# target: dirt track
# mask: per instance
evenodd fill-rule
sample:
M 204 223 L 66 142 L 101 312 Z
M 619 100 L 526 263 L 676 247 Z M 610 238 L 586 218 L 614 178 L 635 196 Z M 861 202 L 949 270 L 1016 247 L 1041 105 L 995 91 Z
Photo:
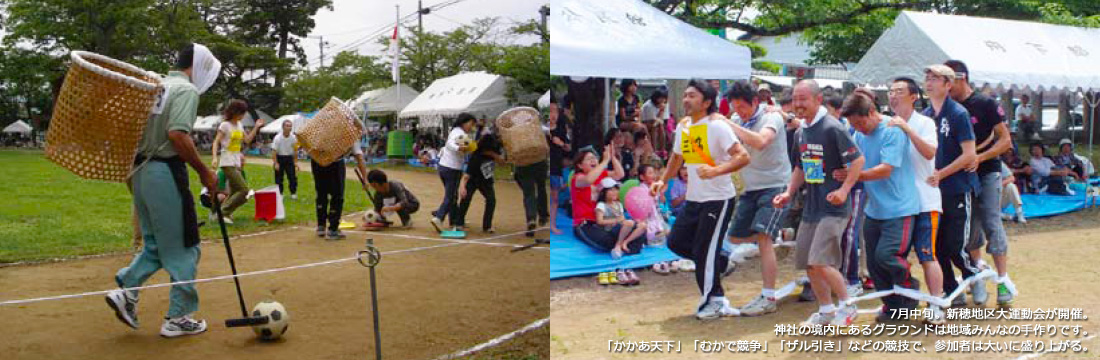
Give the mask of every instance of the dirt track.
M 265 299 L 277 299 L 287 307 L 293 319 L 285 340 L 277 343 L 258 343 L 249 329 L 226 329 L 221 323 L 225 318 L 240 316 L 232 280 L 200 284 L 201 307 L 197 314 L 211 325 L 206 335 L 165 340 L 157 335 L 167 304 L 167 287 L 143 291 L 139 307 L 140 329 L 134 332 L 117 321 L 100 296 L 0 307 L 0 345 L 4 359 L 140 359 L 159 356 L 171 358 L 362 359 L 373 353 L 367 269 L 352 261 L 338 264 L 242 278 L 246 299 L 251 305 Z M 533 250 L 511 253 L 510 248 L 471 244 L 461 244 L 384 256 L 378 272 L 384 356 L 397 359 L 430 359 L 470 347 L 544 318 L 549 313 L 548 250 Z M 240 273 L 349 257 L 364 247 L 365 239 L 371 235 L 382 252 L 449 243 L 399 238 L 349 231 L 347 240 L 331 242 L 316 238 L 309 223 L 302 227 L 234 240 L 233 245 Z M 124 255 L 0 269 L 0 299 L 9 300 L 111 289 L 115 270 L 128 264 L 132 256 Z M 414 215 L 417 228 L 392 233 L 435 237 L 428 227 L 428 211 L 438 205 L 442 188 L 435 173 L 388 172 L 411 187 L 422 202 L 422 211 Z M 518 231 L 524 227 L 518 187 L 512 182 L 497 183 L 498 203 L 496 226 L 499 234 Z M 221 244 L 205 243 L 198 277 L 207 278 L 230 273 Z M 483 202 L 477 197 L 469 215 L 478 229 Z M 535 344 L 526 353 L 549 357 L 548 344 Z M 530 241 L 521 235 L 494 242 L 524 244 Z M 168 282 L 167 275 L 158 272 L 147 284 Z M 478 231 L 472 231 L 470 240 L 487 236 Z M 345 209 L 348 214 L 362 209 Z
M 554 359 L 606 359 L 639 358 L 708 359 L 732 353 L 712 354 L 696 353 L 691 348 L 695 340 L 727 341 L 756 340 L 768 343 L 768 354 L 736 354 L 743 358 L 845 358 L 886 359 L 903 358 L 1014 359 L 1027 353 L 935 353 L 935 340 L 1082 340 L 1090 352 L 1075 355 L 1071 353 L 1045 355 L 1040 359 L 1100 358 L 1100 339 L 1080 337 L 938 337 L 934 336 L 856 337 L 776 337 L 775 324 L 798 324 L 816 310 L 816 303 L 801 303 L 792 298 L 781 300 L 778 312 L 760 317 L 743 317 L 701 322 L 694 318 L 692 310 L 698 297 L 692 273 L 683 273 L 661 276 L 649 271 L 641 271 L 642 285 L 634 287 L 600 287 L 592 276 L 553 281 L 551 305 L 551 353 Z M 1100 315 L 1100 288 L 1095 281 L 1100 275 L 1095 262 L 1100 253 L 1098 228 L 1057 231 L 1050 228 L 1042 232 L 1040 228 L 1075 218 L 1095 223 L 1097 212 L 1082 212 L 1057 220 L 1040 219 L 1027 225 L 1027 229 L 1014 225 L 1010 227 L 1010 275 L 1021 291 L 1013 308 L 1081 308 L 1090 319 L 1085 321 L 1011 321 L 949 320 L 947 324 L 1004 325 L 1038 324 L 1047 325 L 1080 325 L 1091 335 L 1100 334 L 1100 328 L 1092 318 Z M 759 259 L 752 259 L 738 268 L 734 274 L 724 280 L 727 295 L 735 307 L 745 304 L 761 290 Z M 848 341 L 883 340 L 921 341 L 928 352 L 919 354 L 857 354 L 847 351 Z M 608 351 L 608 340 L 647 341 L 666 340 L 681 341 L 683 352 L 679 354 L 613 354 Z M 845 340 L 845 350 L 837 354 L 799 353 L 782 352 L 780 340 Z M 792 258 L 780 259 L 778 284 L 782 285 L 797 278 Z M 860 309 L 873 309 L 882 304 L 877 299 L 859 303 Z M 873 315 L 860 315 L 856 325 L 874 324 Z M 996 288 L 990 281 L 991 301 L 985 307 L 995 307 Z M 912 266 L 915 275 L 922 277 L 919 266 Z

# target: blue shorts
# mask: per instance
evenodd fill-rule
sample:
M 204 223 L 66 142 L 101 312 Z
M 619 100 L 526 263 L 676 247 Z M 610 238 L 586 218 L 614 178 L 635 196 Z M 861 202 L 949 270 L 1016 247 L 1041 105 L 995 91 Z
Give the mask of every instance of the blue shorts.
M 938 232 L 940 212 L 922 212 L 917 216 L 912 236 L 913 242 L 913 250 L 915 251 L 920 262 L 936 261 L 935 253 L 936 239 L 937 230 Z
M 556 190 L 560 190 L 564 188 L 566 184 L 565 183 L 565 178 L 561 175 L 550 175 L 549 180 L 550 188 Z
M 758 233 L 767 235 L 770 239 L 777 236 L 781 221 L 784 216 L 785 208 L 777 209 L 772 204 L 772 200 L 779 194 L 785 191 L 785 187 L 777 187 L 744 192 L 738 200 L 733 219 L 728 233 L 729 237 L 746 238 Z

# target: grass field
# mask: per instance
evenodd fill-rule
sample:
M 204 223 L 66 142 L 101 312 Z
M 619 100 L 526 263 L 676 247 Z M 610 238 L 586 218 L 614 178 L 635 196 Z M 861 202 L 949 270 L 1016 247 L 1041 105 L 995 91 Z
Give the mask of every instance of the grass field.
M 131 196 L 124 184 L 82 179 L 46 159 L 41 151 L 0 150 L 0 198 L 4 202 L 0 209 L 0 263 L 40 260 L 123 251 L 130 249 L 132 232 L 131 219 Z M 235 223 L 228 228 L 230 235 L 267 230 L 292 225 L 315 223 L 313 178 L 309 172 L 299 172 L 299 200 L 285 199 L 286 221 L 270 223 L 253 220 L 254 206 L 251 201 L 240 208 L 234 215 Z M 357 181 L 347 181 L 344 214 L 364 210 L 369 202 Z M 250 188 L 256 189 L 274 184 L 272 167 L 264 165 L 246 165 L 245 170 Z M 217 226 L 203 226 L 200 231 L 203 239 L 221 239 Z M 190 184 L 194 194 L 198 194 L 201 186 L 193 170 Z M 199 208 L 200 221 L 206 220 L 206 209 Z

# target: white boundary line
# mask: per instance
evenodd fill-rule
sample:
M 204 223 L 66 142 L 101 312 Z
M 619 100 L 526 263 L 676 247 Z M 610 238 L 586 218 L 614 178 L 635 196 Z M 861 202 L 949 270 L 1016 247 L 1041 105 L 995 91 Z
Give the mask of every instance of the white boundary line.
M 172 286 L 178 285 L 209 282 L 230 279 L 236 277 L 241 277 L 259 275 L 298 269 L 328 265 L 352 261 L 356 261 L 359 257 L 351 257 L 306 264 L 241 273 L 236 275 L 226 275 L 209 278 L 163 283 L 122 289 L 125 290 L 139 290 Z M 22 304 L 53 300 L 57 300 L 84 297 L 98 295 L 104 295 L 116 289 L 106 290 L 46 297 L 28 299 L 10 300 L 0 302 L 0 306 Z M 383 255 L 388 255 L 461 245 L 460 243 L 446 243 L 434 245 L 382 252 Z
M 549 317 L 547 317 L 536 321 L 510 333 L 498 337 L 470 348 L 436 358 L 433 360 L 449 360 L 465 356 L 499 345 L 516 337 L 517 336 L 535 329 L 548 325 L 549 321 Z
M 507 243 L 491 242 L 487 241 L 522 235 L 528 231 L 522 231 L 513 233 L 497 235 L 489 237 L 469 240 L 450 239 L 440 238 L 434 238 L 422 236 L 402 234 L 393 234 L 380 231 L 345 230 L 345 232 L 361 233 L 366 234 L 386 236 L 401 238 L 421 240 L 446 242 L 464 244 L 475 244 L 506 247 L 522 247 L 530 245 Z M 535 246 L 530 249 L 550 250 L 550 247 L 545 247 Z M 549 228 L 539 228 L 534 231 L 544 230 Z

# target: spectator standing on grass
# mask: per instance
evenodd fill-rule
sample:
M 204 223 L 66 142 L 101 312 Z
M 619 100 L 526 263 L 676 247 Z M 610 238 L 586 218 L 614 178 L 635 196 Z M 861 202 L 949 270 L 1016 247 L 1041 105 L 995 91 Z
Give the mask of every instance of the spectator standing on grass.
M 289 121 L 284 121 L 282 125 L 282 131 L 275 136 L 271 144 L 273 157 L 273 163 L 275 174 L 275 182 L 279 187 L 280 193 L 284 193 L 283 180 L 284 174 L 289 181 L 290 198 L 297 199 L 297 187 L 298 183 L 297 178 L 298 165 L 295 157 L 295 153 L 298 146 L 296 136 L 292 132 L 293 122 Z
M 241 119 L 248 110 L 248 106 L 244 101 L 235 99 L 230 101 L 222 111 L 224 120 L 218 127 L 212 149 L 213 157 L 213 167 L 222 171 L 228 183 L 229 197 L 222 205 L 221 212 L 225 222 L 231 224 L 232 215 L 235 210 L 247 202 L 249 187 L 243 176 L 244 157 L 243 153 L 245 145 L 251 143 L 258 131 L 265 124 L 263 119 L 257 119 L 256 124 L 250 132 L 246 134 L 241 124 Z M 216 221 L 216 214 L 212 211 L 210 215 L 211 222 Z

